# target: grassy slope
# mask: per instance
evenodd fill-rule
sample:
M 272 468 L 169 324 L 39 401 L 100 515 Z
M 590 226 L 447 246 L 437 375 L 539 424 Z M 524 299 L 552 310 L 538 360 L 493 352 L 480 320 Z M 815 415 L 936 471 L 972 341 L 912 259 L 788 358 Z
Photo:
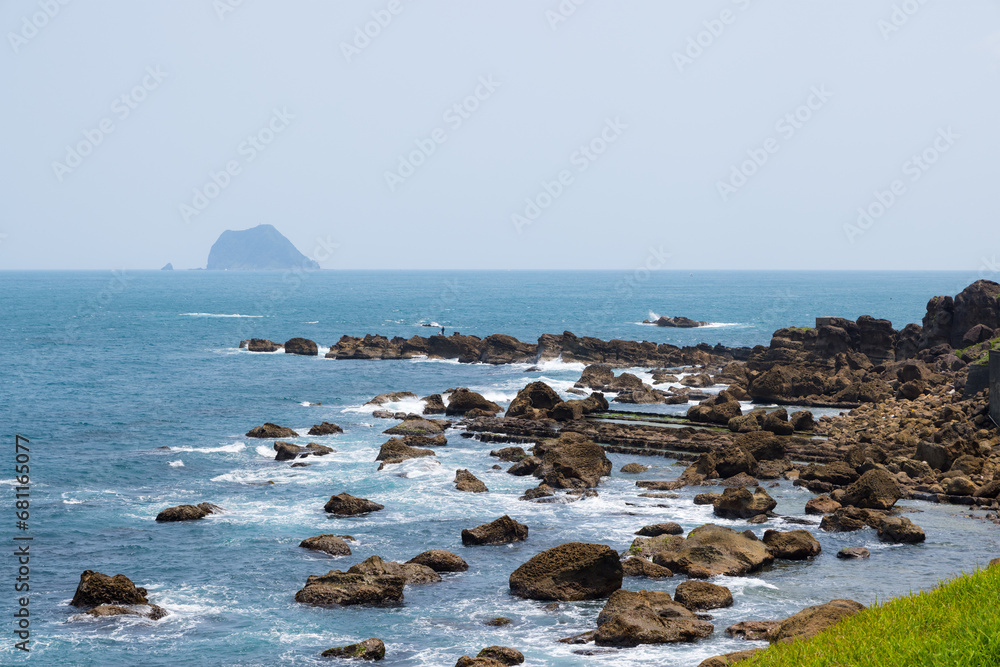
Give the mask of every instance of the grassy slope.
M 810 640 L 776 645 L 746 661 L 737 664 L 741 667 L 826 667 L 882 666 L 973 667 L 1000 666 L 1000 566 L 994 566 L 943 583 L 933 590 L 891 600 L 873 607 L 845 620 Z

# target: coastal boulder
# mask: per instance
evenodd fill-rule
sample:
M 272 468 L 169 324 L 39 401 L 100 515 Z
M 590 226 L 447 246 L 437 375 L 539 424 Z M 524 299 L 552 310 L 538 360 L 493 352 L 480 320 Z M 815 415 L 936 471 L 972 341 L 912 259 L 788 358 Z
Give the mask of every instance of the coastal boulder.
M 318 345 L 313 341 L 308 339 L 296 337 L 289 340 L 284 344 L 285 354 L 293 354 L 307 356 L 318 356 Z
M 439 574 L 428 566 L 412 562 L 404 563 L 385 561 L 378 555 L 373 555 L 364 561 L 348 568 L 348 574 L 357 574 L 371 576 L 389 576 L 402 578 L 406 585 L 422 584 L 439 582 L 442 580 Z
M 773 530 L 766 530 L 763 537 L 763 542 L 775 558 L 790 560 L 803 560 L 814 557 L 821 552 L 821 545 L 812 534 L 805 530 L 796 530 L 784 532 Z
M 385 646 L 382 640 L 375 638 L 370 638 L 361 642 L 345 646 L 328 649 L 321 653 L 321 657 L 328 658 L 342 658 L 373 661 L 378 661 L 384 659 L 385 655 Z
M 808 639 L 845 618 L 853 615 L 864 609 L 864 605 L 852 600 L 836 599 L 828 603 L 809 607 L 785 619 L 770 631 L 768 638 L 772 643 L 785 642 L 801 639 Z
M 512 519 L 508 515 L 504 515 L 496 520 L 472 529 L 463 529 L 461 536 L 464 546 L 505 544 L 525 540 L 528 534 L 528 527 Z
M 97 617 L 130 616 L 138 616 L 154 620 L 159 620 L 168 615 L 168 612 L 160 606 L 154 604 L 129 606 L 103 604 L 88 610 L 83 613 L 88 616 Z
M 602 447 L 581 434 L 572 432 L 564 432 L 556 439 L 541 440 L 534 448 L 532 453 L 542 462 L 532 474 L 554 488 L 592 488 L 598 485 L 601 477 L 611 475 L 612 465 Z
M 332 496 L 329 501 L 325 504 L 324 509 L 327 513 L 335 514 L 343 516 L 350 516 L 366 514 L 384 509 L 384 505 L 362 498 L 355 497 L 345 492 L 340 494 Z
M 313 436 L 322 436 L 331 435 L 339 433 L 343 433 L 343 429 L 334 423 L 326 422 L 325 421 L 320 424 L 312 426 L 308 432 L 308 435 Z
M 180 505 L 162 510 L 157 516 L 155 520 L 158 522 L 169 522 L 199 520 L 211 514 L 219 512 L 222 509 L 210 503 L 201 503 L 197 505 Z
M 636 535 L 647 537 L 656 537 L 662 535 L 680 535 L 684 532 L 681 526 L 674 522 L 666 522 L 662 523 L 648 525 L 635 532 Z
M 707 637 L 714 631 L 714 625 L 698 619 L 688 610 L 670 599 L 669 594 L 656 591 L 631 591 L 619 590 L 612 593 L 598 617 L 598 628 L 594 636 L 595 643 L 600 646 L 636 646 L 642 644 L 658 644 L 688 642 Z
M 351 555 L 350 547 L 342 537 L 331 534 L 323 534 L 304 539 L 300 542 L 299 547 L 311 550 L 318 551 L 334 556 L 342 556 Z
M 327 446 L 314 443 L 310 443 L 306 446 L 301 446 L 279 440 L 274 443 L 273 447 L 276 453 L 274 460 L 279 461 L 292 460 L 298 458 L 304 458 L 310 455 L 323 456 L 334 452 L 335 450 Z
M 925 541 L 925 534 L 923 530 L 909 519 L 905 517 L 885 517 L 878 529 L 878 534 L 880 541 L 884 542 L 901 543 L 917 543 Z
M 596 392 L 586 398 L 573 400 L 564 401 L 557 404 L 550 411 L 550 417 L 560 422 L 573 421 L 581 419 L 586 415 L 596 412 L 602 412 L 608 410 L 609 404 L 602 393 Z
M 518 418 L 535 420 L 548 418 L 550 410 L 562 401 L 558 394 L 544 382 L 538 381 L 529 384 L 519 391 L 517 395 L 510 404 L 505 414 L 506 418 Z
M 620 468 L 620 472 L 628 474 L 639 474 L 644 472 L 649 469 L 649 467 L 638 463 L 633 462 L 624 465 Z
M 254 338 L 248 341 L 247 348 L 249 352 L 274 352 L 281 348 L 281 345 L 267 339 Z
M 77 607 L 94 607 L 111 604 L 126 605 L 148 605 L 147 592 L 145 588 L 136 587 L 130 579 L 121 573 L 111 576 L 91 570 L 86 570 L 81 574 L 78 587 L 70 604 Z
M 613 371 L 610 366 L 603 364 L 591 364 L 584 368 L 580 378 L 575 385 L 578 387 L 587 388 L 595 390 L 603 390 L 608 387 L 615 378 Z
M 444 433 L 447 428 L 450 424 L 448 420 L 427 419 L 419 415 L 412 414 L 406 416 L 402 422 L 382 432 L 385 434 L 395 436 L 409 436 L 407 435 L 433 437 Z
M 471 391 L 466 388 L 459 388 L 450 394 L 449 401 L 446 408 L 446 415 L 464 415 L 473 410 L 477 410 L 491 414 L 495 414 L 501 411 L 500 406 L 495 403 L 488 400 L 478 393 Z
M 750 531 L 740 532 L 713 524 L 706 524 L 691 531 L 674 552 L 662 551 L 653 556 L 653 562 L 669 568 L 675 572 L 682 572 L 693 578 L 705 579 L 719 575 L 737 576 L 756 571 L 773 562 L 774 558 L 763 543 Z
M 295 438 L 299 436 L 294 430 L 268 422 L 258 427 L 252 429 L 246 433 L 246 437 L 255 438 L 277 439 L 280 438 Z
M 701 611 L 733 606 L 733 597 L 731 592 L 727 587 L 714 584 L 708 582 L 688 579 L 677 586 L 673 599 L 691 611 Z
M 752 494 L 747 488 L 726 488 L 723 493 L 713 504 L 713 512 L 718 516 L 731 519 L 748 518 L 761 514 L 765 514 L 775 508 L 777 503 L 763 488 L 758 486 Z
M 435 452 L 430 449 L 424 449 L 412 447 L 406 444 L 404 440 L 399 438 L 392 438 L 382 445 L 378 454 L 375 460 L 381 462 L 385 465 L 398 463 L 410 459 L 431 456 L 435 456 Z
M 510 591 L 516 596 L 529 599 L 567 601 L 596 599 L 606 597 L 621 587 L 623 575 L 622 567 L 617 553 L 606 545 L 571 542 L 544 551 L 534 556 L 515 570 L 509 577 Z
M 332 570 L 324 575 L 309 575 L 305 587 L 296 593 L 295 600 L 300 603 L 323 606 L 342 605 L 388 605 L 402 603 L 405 579 L 399 576 L 355 574 Z
M 384 405 L 388 403 L 392 403 L 410 399 L 416 399 L 416 395 L 414 393 L 406 391 L 402 391 L 398 392 L 387 392 L 376 396 L 364 405 Z
M 459 556 L 451 552 L 443 550 L 431 550 L 420 553 L 406 563 L 416 564 L 428 567 L 438 573 L 445 572 L 460 572 L 467 571 L 469 567 L 467 563 Z
M 665 567 L 655 564 L 643 557 L 639 556 L 633 556 L 622 561 L 623 577 L 644 577 L 653 579 L 668 578 L 673 576 L 672 571 Z
M 891 508 L 902 496 L 899 485 L 894 477 L 888 472 L 882 469 L 874 468 L 864 473 L 859 479 L 848 486 L 841 501 L 843 505 L 850 505 L 861 508 L 885 510 Z
M 455 482 L 457 490 L 465 492 L 481 493 L 488 492 L 486 485 L 474 475 L 466 469 L 461 469 L 456 472 Z

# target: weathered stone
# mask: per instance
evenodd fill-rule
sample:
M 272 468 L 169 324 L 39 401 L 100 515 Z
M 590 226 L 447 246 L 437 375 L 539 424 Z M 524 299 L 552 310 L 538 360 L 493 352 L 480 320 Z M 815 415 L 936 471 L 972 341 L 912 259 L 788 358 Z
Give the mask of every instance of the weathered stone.
M 785 532 L 773 530 L 766 530 L 762 540 L 769 550 L 776 558 L 788 560 L 803 560 L 817 556 L 821 551 L 821 545 L 812 534 L 805 530 L 796 530 Z
M 605 597 L 621 587 L 623 572 L 617 553 L 606 545 L 571 542 L 544 551 L 534 556 L 514 571 L 509 578 L 510 591 L 516 596 L 530 599 L 563 601 L 596 599 Z
M 503 544 L 526 540 L 528 534 L 528 527 L 512 519 L 508 515 L 504 515 L 496 520 L 472 529 L 463 529 L 461 536 L 463 544 L 467 546 Z
M 384 659 L 385 655 L 385 646 L 382 640 L 375 638 L 370 638 L 361 642 L 345 646 L 328 649 L 321 653 L 321 657 L 328 658 L 343 658 L 373 661 L 378 661 Z
M 835 599 L 828 603 L 809 607 L 793 615 L 782 621 L 771 631 L 769 639 L 772 643 L 793 641 L 799 639 L 807 639 L 847 617 L 855 614 L 864 609 L 864 605 L 851 600 Z
M 319 551 L 335 556 L 342 556 L 351 555 L 352 552 L 346 542 L 340 536 L 329 534 L 324 534 L 304 539 L 299 545 L 300 547 L 312 550 Z
M 325 504 L 324 509 L 328 513 L 346 516 L 360 515 L 384 509 L 384 505 L 366 499 L 355 497 L 345 492 L 337 495 L 331 496 L 330 500 Z
M 677 588 L 674 595 L 674 600 L 693 612 L 733 606 L 733 598 L 730 590 L 726 587 L 703 581 L 689 580 L 681 583 Z
M 428 567 L 436 572 L 460 572 L 467 571 L 469 567 L 467 563 L 459 556 L 451 552 L 443 550 L 430 550 L 421 553 L 406 562 L 421 565 Z

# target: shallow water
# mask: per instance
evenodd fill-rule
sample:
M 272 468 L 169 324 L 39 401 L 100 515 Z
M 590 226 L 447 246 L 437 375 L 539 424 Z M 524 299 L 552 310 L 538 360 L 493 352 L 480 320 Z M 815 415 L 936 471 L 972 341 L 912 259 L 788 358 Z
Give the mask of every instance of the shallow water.
M 490 445 L 451 432 L 437 456 L 376 470 L 375 455 L 393 421 L 376 419 L 362 403 L 384 391 L 409 390 L 421 396 L 464 385 L 502 403 L 539 377 L 563 392 L 578 378 L 582 365 L 551 362 L 528 374 L 524 365 L 498 367 L 426 360 L 371 362 L 247 353 L 236 348 L 240 338 L 307 336 L 327 348 L 342 334 L 429 335 L 422 318 L 478 335 L 504 331 L 526 340 L 561 332 L 684 343 L 766 344 L 771 330 L 786 324 L 808 324 L 815 314 L 889 316 L 897 326 L 919 319 L 928 296 L 960 290 L 962 277 L 955 274 L 882 274 L 882 284 L 852 276 L 834 281 L 812 274 L 713 274 L 691 283 L 687 274 L 656 276 L 585 324 L 579 308 L 611 295 L 617 274 L 310 274 L 293 289 L 278 274 L 134 273 L 118 291 L 111 275 L 91 273 L 0 273 L 4 325 L 1 406 L 8 428 L 32 439 L 32 561 L 33 664 L 227 665 L 320 664 L 319 651 L 375 635 L 387 642 L 387 665 L 452 665 L 459 656 L 495 643 L 521 649 L 528 665 L 694 665 L 707 656 L 755 645 L 725 637 L 723 628 L 741 620 L 782 618 L 808 605 L 843 596 L 867 603 L 927 587 L 1000 554 L 1000 530 L 992 524 L 962 517 L 967 508 L 904 501 L 928 536 L 923 546 L 886 546 L 869 530 L 851 534 L 817 534 L 824 552 L 812 562 L 782 563 L 748 577 L 717 579 L 735 593 L 733 608 L 713 611 L 716 632 L 710 640 L 682 646 L 646 646 L 583 657 L 555 639 L 592 629 L 602 602 L 564 603 L 556 613 L 508 595 L 507 576 L 532 554 L 567 541 L 596 541 L 624 551 L 642 525 L 674 520 L 688 530 L 709 521 L 743 528 L 744 522 L 718 520 L 690 500 L 698 489 L 681 490 L 679 500 L 639 498 L 635 480 L 673 478 L 680 470 L 670 458 L 611 455 L 616 472 L 599 487 L 600 496 L 568 504 L 536 504 L 516 500 L 535 481 L 491 470 Z M 321 609 L 299 605 L 292 599 L 308 575 L 345 568 L 372 555 L 402 561 L 430 548 L 454 550 L 471 566 L 437 584 L 407 587 L 402 607 Z M 67 604 L 84 569 L 127 574 L 171 614 L 160 622 L 114 619 L 69 620 L 77 612 Z M 305 432 L 312 424 L 333 420 L 345 433 L 294 440 L 328 444 L 338 451 L 299 469 L 272 460 L 271 441 L 247 439 L 245 431 L 268 420 Z M 464 548 L 459 532 L 506 513 L 530 527 L 528 541 L 510 546 Z M 384 503 L 386 510 L 360 518 L 330 518 L 321 509 L 329 496 L 344 491 Z M 166 506 L 207 500 L 226 512 L 197 522 L 159 525 L 152 520 Z M 299 540 L 320 533 L 352 534 L 352 557 L 333 558 L 298 548 Z M 635 325 L 651 311 L 735 324 L 706 330 L 674 330 Z M 784 482 L 771 491 L 781 514 L 801 517 L 809 492 Z M 452 488 L 457 468 L 468 468 L 488 485 L 490 494 L 463 494 Z M 673 591 L 683 577 L 666 580 L 626 579 L 625 587 Z M 873 551 L 869 561 L 839 561 L 835 551 L 857 544 Z M 655 466 L 637 478 L 616 471 L 632 459 Z M 9 641 L 0 646 L 0 663 L 21 662 Z M 784 291 L 796 295 L 785 307 L 761 308 Z M 481 622 L 504 615 L 514 623 L 497 629 Z M 655 406 L 658 411 L 683 411 L 686 406 Z

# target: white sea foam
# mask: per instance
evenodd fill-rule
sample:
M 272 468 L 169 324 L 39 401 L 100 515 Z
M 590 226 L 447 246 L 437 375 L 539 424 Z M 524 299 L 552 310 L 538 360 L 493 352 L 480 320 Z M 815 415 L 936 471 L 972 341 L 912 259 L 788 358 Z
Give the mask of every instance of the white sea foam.
M 178 459 L 179 460 L 169 462 L 169 466 L 172 467 L 184 467 L 184 464 L 182 460 Z
M 275 451 L 272 446 L 264 445 L 258 445 L 255 449 L 256 453 L 261 456 L 268 458 L 273 459 L 275 455 Z
M 307 321 L 309 322 L 304 322 L 304 324 L 316 324 L 320 322 L 318 321 Z
M 214 447 L 205 447 L 201 448 L 195 447 L 171 447 L 170 451 L 183 452 L 214 453 L 237 453 L 245 449 L 246 445 L 240 441 L 231 444 Z
M 185 316 L 200 317 L 230 318 L 262 318 L 265 316 L 255 315 L 233 314 L 198 313 L 181 313 Z

